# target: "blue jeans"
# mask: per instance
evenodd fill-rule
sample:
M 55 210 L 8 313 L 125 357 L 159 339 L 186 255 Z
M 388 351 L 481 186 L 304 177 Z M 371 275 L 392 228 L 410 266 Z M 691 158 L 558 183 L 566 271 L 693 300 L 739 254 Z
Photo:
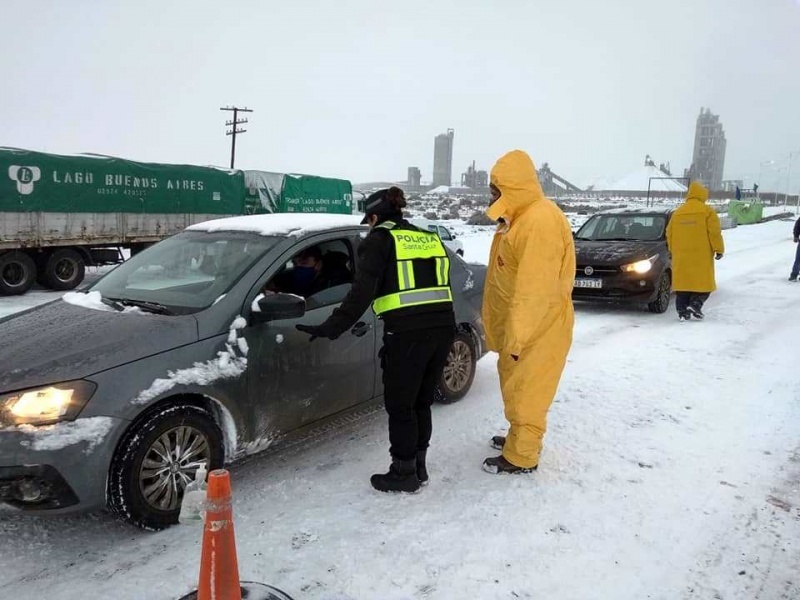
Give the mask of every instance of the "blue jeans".
M 798 243 L 797 246 L 795 261 L 791 273 L 791 278 L 797 278 L 800 273 L 800 243 Z

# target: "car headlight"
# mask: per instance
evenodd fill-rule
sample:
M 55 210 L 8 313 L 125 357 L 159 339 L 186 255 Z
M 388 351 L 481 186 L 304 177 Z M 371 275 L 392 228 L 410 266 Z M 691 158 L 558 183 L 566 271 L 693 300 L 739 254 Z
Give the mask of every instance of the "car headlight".
M 660 255 L 657 254 L 644 260 L 622 266 L 622 271 L 630 273 L 645 274 L 649 272 Z
M 73 420 L 87 403 L 96 389 L 96 385 L 87 381 L 80 380 L 62 383 L 51 386 L 21 391 L 9 394 L 0 395 L 0 421 L 7 425 L 45 425 L 67 420 Z

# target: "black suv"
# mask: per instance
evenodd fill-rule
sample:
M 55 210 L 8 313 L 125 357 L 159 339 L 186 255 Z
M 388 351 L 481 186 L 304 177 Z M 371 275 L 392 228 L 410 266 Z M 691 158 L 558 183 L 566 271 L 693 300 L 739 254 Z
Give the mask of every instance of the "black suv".
M 573 299 L 646 303 L 652 313 L 663 313 L 668 310 L 671 296 L 671 262 L 666 240 L 666 229 L 673 209 L 616 209 L 595 214 L 579 230 L 575 235 L 577 267 Z

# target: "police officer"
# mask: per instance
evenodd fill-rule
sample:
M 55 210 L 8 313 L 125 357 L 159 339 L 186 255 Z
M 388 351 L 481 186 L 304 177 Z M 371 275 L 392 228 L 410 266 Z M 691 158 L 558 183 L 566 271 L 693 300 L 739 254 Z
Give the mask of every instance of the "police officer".
M 384 323 L 383 347 L 380 354 L 383 373 L 385 407 L 389 418 L 390 451 L 392 462 L 388 473 L 372 475 L 371 484 L 375 489 L 384 492 L 414 492 L 429 481 L 425 461 L 432 430 L 431 406 L 455 333 L 455 321 L 449 275 L 450 262 L 444 246 L 436 234 L 416 228 L 405 220 L 402 211 L 407 206 L 402 189 L 393 187 L 375 192 L 366 199 L 363 224 L 369 224 L 371 231 L 358 248 L 358 266 L 351 290 L 341 305 L 320 326 L 297 325 L 298 330 L 310 334 L 312 342 L 317 336 L 335 339 L 354 325 L 372 303 L 373 310 Z

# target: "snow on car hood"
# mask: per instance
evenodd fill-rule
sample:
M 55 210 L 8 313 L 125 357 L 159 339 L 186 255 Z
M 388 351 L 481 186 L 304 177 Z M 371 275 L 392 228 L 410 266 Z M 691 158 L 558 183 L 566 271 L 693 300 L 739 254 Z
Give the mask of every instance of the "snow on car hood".
M 274 214 L 255 215 L 217 219 L 196 224 L 186 228 L 190 231 L 219 232 L 224 231 L 237 231 L 254 233 L 265 236 L 291 236 L 298 237 L 310 233 L 342 227 L 360 226 L 363 217 L 350 215 L 281 213 L 283 214 Z
M 150 315 L 146 317 L 96 310 L 58 301 L 0 320 L 0 393 L 81 378 L 196 341 L 198 336 L 196 321 L 193 316 L 172 316 Z
M 654 254 L 667 251 L 665 241 L 599 241 L 575 240 L 577 264 L 582 265 L 600 265 L 617 266 L 648 258 Z

